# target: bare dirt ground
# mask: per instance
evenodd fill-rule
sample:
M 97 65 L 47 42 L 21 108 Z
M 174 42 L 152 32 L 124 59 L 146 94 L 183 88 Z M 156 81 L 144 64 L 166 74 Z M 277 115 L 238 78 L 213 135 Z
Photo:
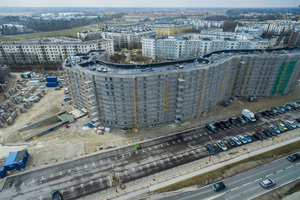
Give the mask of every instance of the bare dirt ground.
M 172 124 L 165 126 L 141 129 L 137 132 L 129 131 L 124 132 L 118 129 L 113 129 L 108 133 L 104 133 L 104 135 L 97 135 L 94 129 L 83 129 L 83 125 L 91 120 L 86 116 L 81 118 L 70 124 L 70 128 L 60 127 L 51 132 L 42 136 L 35 140 L 30 141 L 26 143 L 23 140 L 24 133 L 19 134 L 17 130 L 33 123 L 63 111 L 70 111 L 74 109 L 69 105 L 62 101 L 65 96 L 63 90 L 57 90 L 46 88 L 47 93 L 38 103 L 34 103 L 33 106 L 24 113 L 20 113 L 12 125 L 0 129 L 0 147 L 1 157 L 7 157 L 9 152 L 1 150 L 10 145 L 9 151 L 15 151 L 20 150 L 20 144 L 27 148 L 32 156 L 27 165 L 37 165 L 59 161 L 73 159 L 79 156 L 87 154 L 109 146 L 114 147 L 118 147 L 135 143 L 148 139 L 166 135 L 178 131 L 190 128 L 201 126 L 208 122 L 226 119 L 233 116 L 241 115 L 242 109 L 247 108 L 254 112 L 274 106 L 279 106 L 291 101 L 300 100 L 300 86 L 297 86 L 295 91 L 285 96 L 280 97 L 259 99 L 259 102 L 235 101 L 232 105 L 225 107 L 219 105 L 204 116 L 179 125 Z M 19 73 L 15 75 L 19 78 Z M 12 146 L 16 146 L 15 150 Z

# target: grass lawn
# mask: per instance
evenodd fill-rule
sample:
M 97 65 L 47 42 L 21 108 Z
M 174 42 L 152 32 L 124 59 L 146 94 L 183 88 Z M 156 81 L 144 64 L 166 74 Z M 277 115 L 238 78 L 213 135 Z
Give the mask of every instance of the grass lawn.
M 84 27 L 72 29 L 57 31 L 50 32 L 36 33 L 22 35 L 10 36 L 4 37 L 0 37 L 0 41 L 15 41 L 31 39 L 46 37 L 68 37 L 77 38 L 77 32 L 85 31 L 90 30 L 95 30 L 100 28 L 96 27 L 88 26 L 89 27 Z
M 171 191 L 195 185 L 203 186 L 207 184 L 206 181 L 211 179 L 212 182 L 219 181 L 220 179 L 229 177 L 242 172 L 246 171 L 277 159 L 288 155 L 300 149 L 300 141 L 288 145 L 266 152 L 234 163 L 230 164 L 218 169 L 196 176 L 162 188 L 156 190 L 150 193 L 157 193 Z M 276 158 L 273 156 L 276 155 Z M 226 173 L 229 172 L 231 173 Z

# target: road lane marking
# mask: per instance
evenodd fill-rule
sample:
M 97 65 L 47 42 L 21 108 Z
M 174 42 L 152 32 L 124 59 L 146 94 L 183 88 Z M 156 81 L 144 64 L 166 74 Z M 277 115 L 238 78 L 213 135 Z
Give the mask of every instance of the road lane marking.
M 293 167 L 293 165 L 288 167 L 285 169 L 289 169 L 289 168 Z
M 253 182 L 249 182 L 243 185 L 241 186 L 245 186 L 251 184 Z
M 278 173 L 283 171 L 283 169 L 279 170 L 274 173 Z

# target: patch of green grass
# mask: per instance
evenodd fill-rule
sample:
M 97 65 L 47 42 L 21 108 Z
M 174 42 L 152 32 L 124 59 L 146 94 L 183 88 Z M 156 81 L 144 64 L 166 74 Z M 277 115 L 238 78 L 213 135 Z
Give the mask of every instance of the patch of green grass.
M 260 166 L 260 162 L 264 162 L 267 158 L 269 163 L 272 160 L 274 160 L 287 155 L 295 151 L 300 149 L 300 141 L 269 151 L 240 161 L 230 164 L 218 169 L 199 175 L 173 184 L 156 190 L 150 193 L 159 193 L 164 192 L 171 191 L 195 185 L 199 185 L 203 186 L 206 184 L 206 180 L 210 180 L 211 179 L 213 181 L 219 179 L 223 176 L 223 175 L 225 171 L 230 169 L 237 168 L 241 165 L 250 162 L 256 161 L 258 166 L 259 164 Z M 243 171 L 247 170 L 246 167 L 243 167 Z M 276 158 L 273 156 L 276 155 Z
M 4 37 L 0 37 L 0 40 L 3 41 L 16 41 L 23 40 L 40 38 L 45 37 L 66 37 L 77 38 L 77 32 L 85 31 L 90 30 L 95 30 L 100 28 L 96 27 L 88 26 L 90 27 L 84 27 L 72 29 L 57 31 L 50 32 L 36 33 L 22 35 L 10 36 Z

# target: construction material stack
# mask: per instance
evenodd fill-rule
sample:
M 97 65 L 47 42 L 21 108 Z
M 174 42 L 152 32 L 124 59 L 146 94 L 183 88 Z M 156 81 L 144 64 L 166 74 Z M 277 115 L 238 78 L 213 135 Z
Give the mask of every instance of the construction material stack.
M 57 76 L 52 76 L 50 77 L 46 77 L 46 82 L 47 80 L 46 86 L 49 87 L 57 87 L 58 83 Z

